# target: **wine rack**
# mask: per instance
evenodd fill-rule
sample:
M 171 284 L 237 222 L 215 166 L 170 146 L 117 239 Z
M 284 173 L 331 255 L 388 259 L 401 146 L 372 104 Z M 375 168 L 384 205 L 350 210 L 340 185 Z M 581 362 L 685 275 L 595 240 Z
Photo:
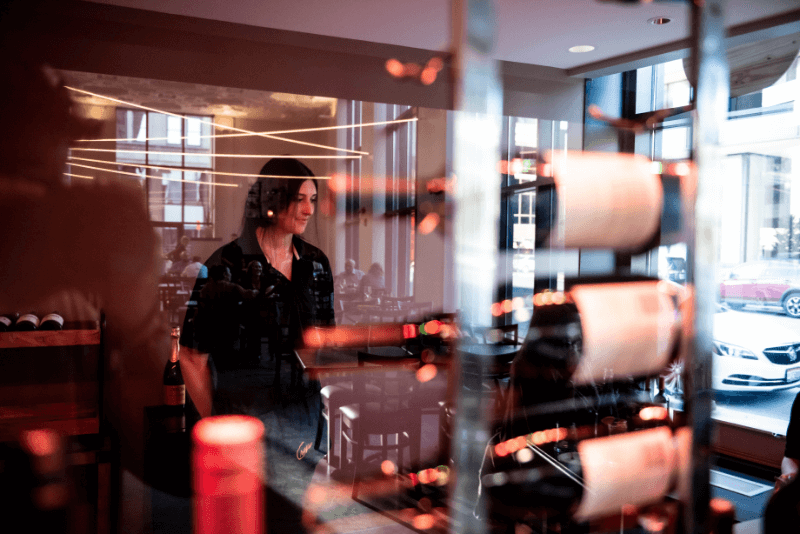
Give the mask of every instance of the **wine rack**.
M 0 334 L 0 361 L 4 371 L 0 381 L 0 441 L 13 440 L 22 429 L 40 427 L 49 427 L 69 436 L 96 434 L 100 433 L 102 373 L 102 331 L 96 323 L 67 323 L 62 331 L 5 332 Z

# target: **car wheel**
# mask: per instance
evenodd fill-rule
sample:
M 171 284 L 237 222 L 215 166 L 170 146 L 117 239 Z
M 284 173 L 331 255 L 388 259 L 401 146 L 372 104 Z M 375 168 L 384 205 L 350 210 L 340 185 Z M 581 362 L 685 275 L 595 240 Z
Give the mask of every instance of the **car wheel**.
M 783 303 L 783 307 L 785 311 L 789 316 L 798 318 L 800 315 L 800 293 L 796 292 L 790 294 L 784 299 Z
M 744 309 L 745 305 L 746 304 L 740 303 L 733 303 L 727 302 L 725 303 L 730 309 L 735 310 L 740 310 Z

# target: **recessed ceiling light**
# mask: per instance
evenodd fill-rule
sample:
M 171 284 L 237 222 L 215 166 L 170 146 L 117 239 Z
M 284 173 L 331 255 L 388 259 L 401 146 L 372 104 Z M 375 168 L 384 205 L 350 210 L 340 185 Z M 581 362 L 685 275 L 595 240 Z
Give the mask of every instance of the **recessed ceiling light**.
M 570 51 L 568 52 L 577 53 L 584 53 L 593 51 L 596 47 L 589 45 L 581 45 L 577 46 L 574 46 L 568 49 Z
M 671 22 L 671 18 L 661 17 L 654 17 L 649 19 L 648 19 L 647 23 L 648 22 L 655 25 L 662 25 L 667 24 Z

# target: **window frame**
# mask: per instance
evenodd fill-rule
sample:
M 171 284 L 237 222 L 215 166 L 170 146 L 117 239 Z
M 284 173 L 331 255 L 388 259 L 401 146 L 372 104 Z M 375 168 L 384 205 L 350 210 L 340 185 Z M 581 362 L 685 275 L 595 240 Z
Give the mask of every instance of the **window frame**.
M 175 165 L 151 160 L 151 147 L 149 131 L 151 114 L 165 116 L 167 122 L 176 115 L 180 115 L 180 144 L 176 145 L 167 140 L 168 146 L 174 146 L 183 154 L 187 153 L 188 126 L 190 118 L 213 121 L 213 116 L 190 113 L 175 113 L 171 115 L 148 110 L 144 111 L 119 105 L 115 110 L 117 128 L 123 122 L 127 123 L 127 117 L 121 121 L 121 115 L 129 112 L 145 114 L 145 136 L 143 148 L 135 144 L 136 149 L 141 148 L 145 151 L 144 162 L 119 161 L 120 141 L 116 142 L 115 164 L 124 170 L 131 172 L 142 173 L 141 183 L 146 199 L 149 217 L 153 208 L 152 202 L 154 193 L 151 182 L 157 177 L 147 178 L 147 168 L 139 165 L 151 165 L 158 166 L 160 171 L 179 171 L 181 176 L 180 189 L 180 221 L 165 221 L 151 220 L 151 225 L 155 228 L 178 228 L 177 240 L 186 234 L 189 226 L 194 226 L 198 238 L 202 236 L 202 229 L 207 229 L 207 233 L 213 232 L 215 220 L 214 197 L 214 174 L 208 174 L 208 181 L 191 184 L 186 181 L 186 172 L 195 172 L 202 175 L 214 170 L 215 139 L 211 137 L 207 154 L 198 152 L 198 157 L 209 157 L 209 167 L 204 167 L 186 164 L 186 159 L 194 156 L 180 155 L 181 165 Z M 208 189 L 206 202 L 209 208 L 204 221 L 199 223 L 200 229 L 197 229 L 197 221 L 186 221 L 187 191 L 193 184 L 199 196 L 201 205 L 204 204 L 200 187 L 205 184 Z M 170 181 L 161 194 L 166 207 Z M 200 135 L 202 135 L 202 122 L 200 122 Z M 193 146 L 189 148 L 195 150 L 199 147 Z M 164 247 L 171 246 L 165 242 Z

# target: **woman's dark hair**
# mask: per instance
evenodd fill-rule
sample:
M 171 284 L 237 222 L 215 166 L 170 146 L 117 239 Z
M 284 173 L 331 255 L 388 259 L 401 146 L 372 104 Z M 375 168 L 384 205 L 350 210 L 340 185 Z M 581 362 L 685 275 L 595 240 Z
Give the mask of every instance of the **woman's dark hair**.
M 273 158 L 266 163 L 260 171 L 261 177 L 250 187 L 245 204 L 243 228 L 239 241 L 246 255 L 252 247 L 256 228 L 272 226 L 276 222 L 278 214 L 287 209 L 292 201 L 297 195 L 305 180 L 296 178 L 306 178 L 314 182 L 315 186 L 318 190 L 318 183 L 310 169 L 300 161 L 292 158 Z M 258 251 L 257 247 L 252 251 Z
M 275 221 L 278 214 L 286 209 L 297 194 L 304 180 L 293 177 L 307 177 L 314 182 L 315 187 L 319 187 L 317 182 L 309 168 L 298 160 L 289 158 L 274 158 L 267 162 L 260 171 L 261 177 L 252 185 L 248 193 L 245 208 L 245 219 L 254 219 L 257 226 L 264 227 L 271 226 Z M 280 178 L 284 176 L 288 178 Z

